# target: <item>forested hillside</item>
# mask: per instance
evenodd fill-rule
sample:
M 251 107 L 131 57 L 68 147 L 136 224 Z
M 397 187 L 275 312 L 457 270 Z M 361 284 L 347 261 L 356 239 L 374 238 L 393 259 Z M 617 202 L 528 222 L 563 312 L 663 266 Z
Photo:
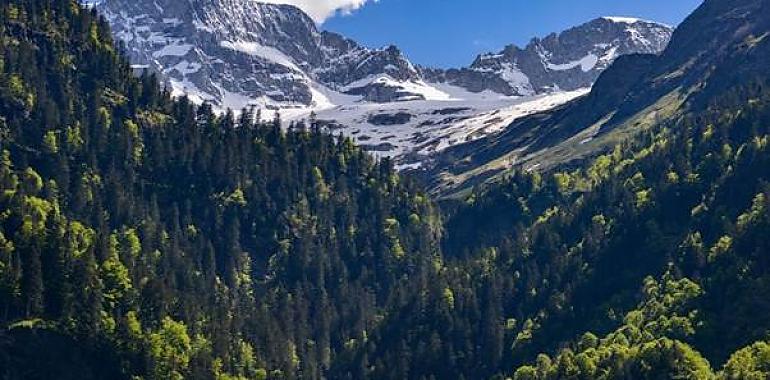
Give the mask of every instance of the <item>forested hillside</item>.
M 717 369 L 738 349 L 768 338 L 770 305 L 767 301 L 770 279 L 767 251 L 769 179 L 768 131 L 765 120 L 770 120 L 770 93 L 760 84 L 720 99 L 726 103 L 731 95 L 749 100 L 745 106 L 714 109 L 699 116 L 668 123 L 654 132 L 598 158 L 584 168 L 544 175 L 520 174 L 482 193 L 449 221 L 445 254 L 455 257 L 459 267 L 467 268 L 468 259 L 494 263 L 484 265 L 502 278 L 509 272 L 512 278 L 500 281 L 501 295 L 512 295 L 501 308 L 510 328 L 504 349 L 514 365 L 537 360 L 536 370 L 519 369 L 517 378 L 711 378 L 714 374 L 705 358 Z M 731 370 L 751 362 L 757 372 L 753 377 L 738 375 L 726 378 L 764 378 L 768 375 L 766 345 L 758 342 L 757 354 L 748 355 L 746 350 L 733 358 Z M 472 235 L 479 227 L 495 233 Z M 559 352 L 553 360 L 537 354 Z M 511 205 L 500 211 L 500 204 Z
M 581 129 L 580 119 L 611 114 L 618 122 L 601 125 L 602 133 L 610 136 L 623 126 L 624 117 L 665 99 L 673 91 L 685 95 L 669 118 L 660 110 L 651 123 L 634 125 L 637 132 L 599 155 L 543 171 L 518 170 L 497 183 L 477 187 L 466 200 L 447 204 L 442 249 L 446 264 L 433 282 L 445 287 L 444 303 L 417 314 L 409 303 L 381 334 L 374 334 L 365 352 L 387 363 L 400 362 L 408 369 L 395 374 L 389 366 L 375 366 L 374 378 L 429 377 L 441 378 L 511 376 L 520 379 L 708 379 L 716 377 L 735 379 L 764 379 L 770 377 L 770 320 L 768 248 L 770 180 L 768 145 L 770 109 L 770 1 L 763 0 L 710 0 L 703 5 L 676 30 L 670 48 L 660 56 L 633 56 L 621 60 L 600 79 L 592 94 L 561 109 L 531 120 L 568 120 L 564 128 Z M 534 133 L 517 124 L 501 135 Z M 565 133 L 562 128 L 535 130 L 547 134 Z
M 318 378 L 339 350 L 365 338 L 381 316 L 382 308 L 407 278 L 418 275 L 437 253 L 438 219 L 427 198 L 395 175 L 388 162 L 377 163 L 348 142 L 299 125 L 284 134 L 276 123 L 254 125 L 254 114 L 215 116 L 209 107 L 195 107 L 185 100 L 172 101 L 150 75 L 137 79 L 111 40 L 109 27 L 94 13 L 73 1 L 13 0 L 0 5 L 0 323 L 0 378 L 126 378 L 133 375 L 159 379 L 184 378 Z
M 477 187 L 468 199 L 436 207 L 417 185 L 395 173 L 387 160 L 375 161 L 347 140 L 320 132 L 314 122 L 282 129 L 280 120 L 262 124 L 251 109 L 217 116 L 210 107 L 170 98 L 151 75 L 135 76 L 98 15 L 73 1 L 11 0 L 0 5 L 0 337 L 0 379 L 484 379 L 765 379 L 770 377 L 770 144 L 770 68 L 765 64 L 770 53 L 770 0 L 709 0 L 684 26 L 684 32 L 716 26 L 736 29 L 708 35 L 726 47 L 693 72 L 685 51 L 663 53 L 666 69 L 687 80 L 687 107 L 598 155 L 547 171 L 517 171 L 498 183 Z M 639 102 L 653 102 L 669 89 L 632 92 Z M 689 39 L 674 37 L 699 55 L 711 45 Z

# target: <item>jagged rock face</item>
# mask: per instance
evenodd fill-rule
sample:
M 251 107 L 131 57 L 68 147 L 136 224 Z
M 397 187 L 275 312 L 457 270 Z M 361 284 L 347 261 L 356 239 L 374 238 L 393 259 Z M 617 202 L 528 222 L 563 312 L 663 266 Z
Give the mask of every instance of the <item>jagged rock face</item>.
M 330 103 L 318 87 L 358 96 L 366 101 L 380 103 L 410 100 L 426 100 L 424 89 L 435 83 L 450 84 L 475 93 L 490 91 L 509 96 L 530 95 L 589 87 L 616 56 L 631 53 L 658 53 L 664 48 L 671 34 L 671 28 L 649 22 L 619 19 L 599 19 L 560 34 L 533 40 L 524 50 L 511 45 L 501 53 L 481 55 L 469 68 L 450 70 L 417 69 L 395 46 L 378 49 L 369 49 L 335 33 L 319 31 L 314 22 L 301 10 L 292 6 L 260 3 L 254 0 L 104 0 L 97 6 L 107 17 L 117 37 L 124 42 L 130 58 L 137 66 L 160 73 L 175 94 L 186 94 L 196 101 L 207 101 L 221 108 L 240 108 L 251 104 L 270 109 L 313 107 Z
M 635 53 L 659 53 L 666 47 L 674 30 L 668 26 L 636 19 L 607 17 L 598 19 L 558 34 L 552 34 L 542 39 L 534 39 L 523 49 L 516 46 L 509 46 L 499 53 L 480 55 L 469 68 L 442 70 L 424 70 L 430 81 L 454 84 L 475 92 L 488 90 L 507 95 L 530 95 L 556 91 L 570 91 L 591 86 L 605 69 L 619 56 Z
M 315 77 L 321 82 L 335 89 L 346 86 L 352 83 L 377 74 L 386 74 L 398 81 L 405 81 L 418 79 L 418 73 L 412 65 L 394 45 L 380 50 L 372 50 L 359 46 L 353 41 L 334 33 L 323 32 L 322 44 L 326 52 L 327 62 L 318 69 L 314 70 Z
M 187 94 L 196 100 L 207 101 L 221 107 L 238 107 L 253 103 L 264 107 L 311 106 L 315 102 L 313 86 L 317 82 L 332 88 L 340 88 L 373 75 L 385 73 L 398 80 L 417 80 L 417 72 L 396 47 L 374 50 L 361 47 L 353 41 L 332 33 L 320 32 L 313 21 L 302 11 L 292 6 L 259 3 L 252 0 L 106 0 L 97 6 L 110 22 L 117 37 L 124 42 L 131 60 L 139 67 L 146 67 L 161 74 L 177 94 Z

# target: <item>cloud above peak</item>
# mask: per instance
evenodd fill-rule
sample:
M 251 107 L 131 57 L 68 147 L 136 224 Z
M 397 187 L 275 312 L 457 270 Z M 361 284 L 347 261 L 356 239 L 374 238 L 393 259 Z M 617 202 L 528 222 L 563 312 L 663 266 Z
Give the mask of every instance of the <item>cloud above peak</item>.
M 318 23 L 321 23 L 338 12 L 342 12 L 344 14 L 348 14 L 353 11 L 360 8 L 368 2 L 374 2 L 378 0 L 259 0 L 266 3 L 287 4 L 293 5 L 303 10 L 314 20 Z

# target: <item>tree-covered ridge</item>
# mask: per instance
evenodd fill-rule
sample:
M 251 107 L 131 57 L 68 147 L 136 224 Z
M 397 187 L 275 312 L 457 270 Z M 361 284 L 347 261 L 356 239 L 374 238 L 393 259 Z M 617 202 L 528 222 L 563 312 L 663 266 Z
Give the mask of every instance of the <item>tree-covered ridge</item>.
M 13 0 L 0 5 L 0 269 L 0 373 L 6 378 L 222 378 L 320 378 L 340 351 L 376 328 L 393 293 L 437 256 L 438 219 L 429 200 L 413 186 L 399 178 L 387 161 L 377 162 L 346 141 L 300 125 L 285 133 L 276 123 L 255 123 L 259 118 L 246 110 L 239 117 L 215 115 L 209 107 L 171 100 L 150 75 L 134 79 L 131 68 L 113 44 L 108 27 L 92 10 L 82 8 L 74 1 Z
M 526 322 L 513 330 L 511 352 L 515 363 L 524 358 L 534 359 L 538 352 L 553 352 L 568 341 L 576 340 L 585 330 L 612 331 L 619 312 L 630 307 L 636 297 L 633 285 L 649 275 L 658 276 L 667 270 L 695 281 L 704 293 L 693 305 L 699 312 L 694 332 L 675 345 L 689 351 L 700 351 L 717 369 L 737 350 L 758 340 L 758 352 L 769 335 L 767 289 L 769 278 L 767 257 L 768 205 L 768 146 L 770 106 L 766 80 L 743 87 L 716 99 L 709 111 L 680 120 L 667 122 L 648 135 L 628 143 L 578 169 L 539 175 L 520 174 L 479 194 L 449 222 L 447 254 L 462 257 L 483 257 L 493 251 L 502 260 L 493 266 L 514 274 L 517 281 L 501 294 L 520 294 L 509 303 L 508 315 Z M 496 218 L 491 230 L 508 232 L 481 239 L 473 251 L 451 236 L 463 236 L 464 226 L 473 223 L 473 215 L 486 216 L 496 203 L 511 205 L 519 218 Z M 767 359 L 755 353 L 753 366 L 762 369 Z M 651 334 L 657 339 L 675 339 L 665 334 Z M 646 378 L 638 371 L 624 378 Z M 585 378 L 594 378 L 599 375 L 577 371 Z M 657 373 L 647 378 L 670 378 Z M 768 375 L 760 370 L 757 379 Z M 725 375 L 735 369 L 726 366 Z
M 626 325 L 623 315 L 646 297 L 637 290 L 647 277 L 659 278 L 666 273 L 694 284 L 702 295 L 692 302 L 691 332 L 677 335 L 652 330 L 645 339 L 627 343 L 617 354 L 629 355 L 627 359 L 605 360 L 606 351 L 590 354 L 587 370 L 569 366 L 569 374 L 550 367 L 535 378 L 681 378 L 709 378 L 720 375 L 735 378 L 767 378 L 766 340 L 770 338 L 768 250 L 770 179 L 770 128 L 770 78 L 760 76 L 713 97 L 707 109 L 677 119 L 663 120 L 645 134 L 585 163 L 545 173 L 516 173 L 504 182 L 476 190 L 472 198 L 450 210 L 443 239 L 444 266 L 431 282 L 436 285 L 428 301 L 416 299 L 406 305 L 390 325 L 371 335 L 370 344 L 363 351 L 385 363 L 400 362 L 398 374 L 386 365 L 372 367 L 376 378 L 424 377 L 449 378 L 487 378 L 504 374 L 513 375 L 519 367 L 535 362 L 542 352 L 556 355 L 568 346 L 564 361 L 581 351 L 576 342 L 588 331 L 611 338 Z M 691 364 L 677 368 L 679 357 Z M 644 367 L 674 372 L 645 371 Z M 526 367 L 520 376 L 532 373 Z M 347 368 L 357 365 L 355 357 Z

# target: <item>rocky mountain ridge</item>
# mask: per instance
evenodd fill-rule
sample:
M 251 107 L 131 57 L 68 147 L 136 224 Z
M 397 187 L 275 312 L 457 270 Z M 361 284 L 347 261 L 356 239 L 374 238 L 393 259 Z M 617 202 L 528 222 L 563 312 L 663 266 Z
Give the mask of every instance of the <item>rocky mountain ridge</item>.
M 369 49 L 339 35 L 319 30 L 311 18 L 299 9 L 288 5 L 265 4 L 247 0 L 196 0 L 181 2 L 170 0 L 106 0 L 96 5 L 112 25 L 116 37 L 124 43 L 128 54 L 138 68 L 147 68 L 161 74 L 176 94 L 186 94 L 195 100 L 209 102 L 220 108 L 240 108 L 251 104 L 266 108 L 288 108 L 323 104 L 326 100 L 319 96 L 315 88 L 321 86 L 336 89 L 375 74 L 384 74 L 401 81 L 419 79 L 417 71 L 397 48 Z
M 654 22 L 631 18 L 613 17 L 602 17 L 557 34 L 553 33 L 544 38 L 534 38 L 524 49 L 511 44 L 498 53 L 480 54 L 468 68 L 444 70 L 426 70 L 428 81 L 454 84 L 474 92 L 489 90 L 510 96 L 524 96 L 559 91 L 570 91 L 591 87 L 601 73 L 620 56 L 637 53 L 656 54 L 665 49 L 673 31 L 671 27 Z
M 499 54 L 481 54 L 469 68 L 442 70 L 415 67 L 396 46 L 370 49 L 338 34 L 321 30 L 301 9 L 288 5 L 266 4 L 251 0 L 194 0 L 181 2 L 169 0 L 103 0 L 96 6 L 110 21 L 117 38 L 123 42 L 131 59 L 140 69 L 147 68 L 160 73 L 176 94 L 186 94 L 195 100 L 209 102 L 220 108 L 240 108 L 249 105 L 272 109 L 303 108 L 320 108 L 341 103 L 333 98 L 340 93 L 355 96 L 360 100 L 378 103 L 417 100 L 432 100 L 446 95 L 435 89 L 435 84 L 446 84 L 473 93 L 490 92 L 506 96 L 527 96 L 590 87 L 600 72 L 620 55 L 631 53 L 653 53 L 662 51 L 673 29 L 664 25 L 634 19 L 602 18 L 564 32 L 533 40 L 524 50 L 511 45 Z

